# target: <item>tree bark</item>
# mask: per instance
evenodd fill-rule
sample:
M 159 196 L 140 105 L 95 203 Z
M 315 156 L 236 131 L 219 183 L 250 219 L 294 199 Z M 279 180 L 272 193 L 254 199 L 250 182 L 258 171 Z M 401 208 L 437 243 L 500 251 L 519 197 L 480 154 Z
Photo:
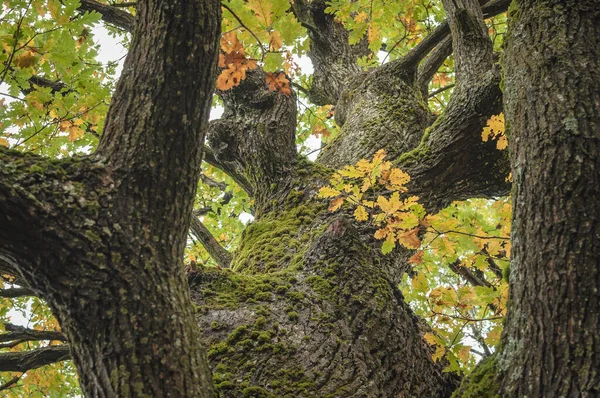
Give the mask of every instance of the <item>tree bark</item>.
M 597 199 L 600 195 L 600 81 L 597 77 L 600 72 L 600 4 L 596 1 L 562 1 L 518 0 L 510 11 L 510 30 L 506 39 L 505 68 L 505 102 L 514 184 L 513 252 L 510 273 L 510 304 L 503 342 L 503 351 L 498 363 L 501 373 L 502 395 L 508 397 L 591 397 L 600 395 L 600 338 L 597 331 L 600 326 L 600 272 L 598 267 L 600 256 L 600 204 Z
M 451 103 L 435 123 L 423 103 L 417 69 L 419 63 L 445 36 L 440 34 L 404 58 L 367 73 L 355 74 L 344 82 L 336 107 L 336 120 L 343 125 L 341 136 L 333 142 L 315 165 L 296 154 L 294 138 L 295 99 L 266 89 L 263 71 L 252 71 L 239 86 L 220 94 L 226 108 L 221 119 L 210 122 L 208 138 L 215 160 L 239 175 L 247 176 L 255 201 L 255 221 L 245 229 L 229 270 L 205 268 L 189 275 L 193 298 L 199 306 L 198 321 L 203 329 L 216 389 L 222 397 L 258 396 L 263 397 L 449 397 L 458 384 L 458 376 L 441 372 L 447 364 L 431 361 L 431 349 L 421 337 L 428 329 L 425 323 L 415 317 L 396 286 L 404 273 L 410 270 L 410 250 L 400 249 L 384 257 L 370 227 L 354 221 L 350 213 L 330 213 L 316 191 L 327 182 L 334 169 L 372 156 L 380 147 L 388 150 L 389 157 L 411 175 L 411 194 L 416 193 L 430 211 L 437 211 L 454 200 L 475 197 L 490 197 L 508 193 L 508 159 L 493 144 L 481 142 L 481 130 L 490 116 L 501 111 L 500 75 L 492 62 L 492 50 L 478 1 L 448 5 L 450 30 L 455 38 L 453 47 L 466 57 L 477 57 L 459 64 L 460 78 Z M 324 61 L 313 52 L 313 64 Z
M 204 134 L 214 86 L 220 26 L 220 4 L 216 1 L 147 1 L 138 2 L 137 21 L 132 44 L 106 120 L 104 133 L 96 153 L 84 159 L 49 160 L 2 149 L 0 159 L 0 262 L 17 271 L 32 289 L 48 302 L 66 335 L 84 394 L 90 397 L 213 397 L 212 385 L 183 270 L 182 258 L 199 175 Z

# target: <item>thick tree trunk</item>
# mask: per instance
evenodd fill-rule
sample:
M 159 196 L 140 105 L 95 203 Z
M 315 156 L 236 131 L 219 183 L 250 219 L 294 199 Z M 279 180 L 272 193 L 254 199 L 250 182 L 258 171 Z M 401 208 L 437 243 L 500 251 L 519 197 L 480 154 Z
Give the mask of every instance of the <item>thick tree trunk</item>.
M 515 190 L 514 195 L 513 250 L 510 274 L 510 302 L 502 355 L 499 359 L 503 397 L 594 397 L 600 395 L 600 262 L 600 79 L 600 2 L 593 0 L 544 1 L 538 0 L 518 0 L 513 5 L 505 57 L 505 103 Z
M 217 391 L 224 397 L 448 397 L 457 386 L 458 376 L 441 371 L 447 364 L 431 361 L 431 349 L 421 337 L 429 328 L 413 314 L 396 286 L 402 275 L 410 269 L 410 250 L 398 249 L 389 256 L 381 256 L 380 243 L 373 238 L 373 228 L 353 221 L 352 214 L 328 212 L 325 202 L 317 198 L 317 189 L 328 181 L 333 169 L 371 156 L 383 147 L 394 161 L 411 174 L 411 192 L 420 195 L 425 206 L 433 212 L 458 199 L 506 194 L 510 186 L 504 181 L 508 173 L 508 160 L 493 144 L 481 142 L 481 130 L 489 117 L 500 110 L 499 73 L 492 63 L 492 50 L 478 2 L 448 3 L 450 31 L 457 33 L 453 45 L 466 59 L 459 65 L 460 77 L 455 96 L 444 114 L 431 126 L 433 120 L 421 98 L 422 87 L 417 71 L 419 62 L 436 44 L 428 41 L 403 58 L 367 73 L 351 76 L 342 83 L 317 89 L 337 99 L 336 117 L 343 131 L 315 165 L 296 155 L 294 139 L 295 98 L 266 90 L 263 72 L 250 72 L 240 86 L 219 94 L 225 103 L 223 118 L 210 123 L 208 139 L 216 160 L 239 175 L 246 175 L 255 199 L 255 221 L 246 228 L 231 263 L 232 270 L 204 269 L 189 275 L 193 298 L 199 306 L 198 322 L 203 327 Z M 312 47 L 313 63 L 320 63 L 323 51 Z M 299 18 L 307 15 L 296 9 Z M 307 5 L 297 1 L 297 9 Z M 436 34 L 440 42 L 447 36 Z
M 0 262 L 15 269 L 39 295 L 47 301 L 59 320 L 68 340 L 84 394 L 90 397 L 213 397 L 212 385 L 183 270 L 182 260 L 200 168 L 201 152 L 215 78 L 220 24 L 220 5 L 218 1 L 147 1 L 138 2 L 137 23 L 131 48 L 107 118 L 103 136 L 96 153 L 89 158 L 52 161 L 4 150 L 0 155 Z

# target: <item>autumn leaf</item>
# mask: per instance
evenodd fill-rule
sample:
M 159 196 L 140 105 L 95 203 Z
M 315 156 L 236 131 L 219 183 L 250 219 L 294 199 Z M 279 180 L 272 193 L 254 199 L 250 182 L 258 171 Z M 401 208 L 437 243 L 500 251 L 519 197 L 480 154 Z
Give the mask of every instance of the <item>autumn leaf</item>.
M 320 188 L 318 196 L 321 198 L 327 198 L 339 196 L 341 193 L 340 191 L 330 186 L 325 186 Z
M 421 246 L 421 242 L 417 235 L 419 231 L 419 228 L 415 228 L 411 230 L 403 233 L 398 234 L 398 242 L 407 248 L 412 249 L 416 249 Z
M 68 137 L 71 142 L 73 142 L 84 135 L 84 131 L 76 125 L 72 125 L 72 126 L 68 128 L 69 133 Z
M 497 139 L 496 145 L 497 149 L 502 150 L 507 149 L 508 143 L 505 133 L 505 125 L 504 114 L 500 113 L 499 115 L 492 116 L 487 122 L 487 126 L 483 128 L 482 135 L 482 139 L 485 143 L 490 139 Z
M 269 51 L 278 51 L 282 48 L 283 44 L 281 36 L 279 32 L 280 31 L 271 31 L 269 35 Z
M 423 261 L 424 250 L 419 250 L 409 258 L 408 262 L 414 265 L 418 265 L 422 263 Z
M 21 54 L 13 58 L 16 65 L 20 68 L 27 68 L 32 66 L 36 63 L 38 59 L 33 52 L 28 50 Z
M 9 141 L 4 138 L 0 138 L 0 146 L 9 147 Z
M 436 336 L 429 332 L 428 332 L 423 335 L 423 339 L 430 345 L 433 346 L 437 345 L 437 340 Z
M 289 84 L 289 80 L 286 78 L 284 73 L 277 73 L 269 72 L 267 74 L 266 81 L 268 85 L 270 91 L 277 91 L 285 95 L 291 95 L 291 92 Z
M 344 199 L 342 196 L 331 201 L 330 206 L 329 204 L 328 210 L 332 212 L 337 210 L 340 208 L 344 201 Z
M 395 168 L 390 171 L 388 178 L 388 179 L 390 183 L 393 187 L 401 187 L 405 185 L 409 182 L 410 182 L 410 176 L 406 173 L 399 169 Z
M 364 206 L 358 206 L 354 212 L 354 216 L 357 221 L 366 221 L 368 218 L 368 214 Z

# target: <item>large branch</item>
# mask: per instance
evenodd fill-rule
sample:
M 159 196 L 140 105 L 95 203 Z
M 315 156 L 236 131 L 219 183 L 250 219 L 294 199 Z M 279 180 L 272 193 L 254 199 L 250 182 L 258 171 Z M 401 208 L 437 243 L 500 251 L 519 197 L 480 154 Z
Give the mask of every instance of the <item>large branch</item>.
M 36 349 L 29 351 L 16 352 L 0 353 L 0 371 L 7 372 L 26 372 L 50 364 L 70 359 L 70 351 L 68 345 L 59 345 L 57 346 L 52 346 Z
M 440 24 L 434 30 L 402 58 L 397 61 L 413 65 L 417 64 L 424 58 L 450 34 L 450 24 L 449 20 L 445 20 Z M 486 2 L 482 9 L 482 13 L 485 18 L 489 18 L 506 11 L 511 1 L 512 0 L 494 0 Z
M 129 13 L 113 6 L 104 4 L 94 0 L 81 0 L 81 4 L 78 10 L 85 11 L 94 11 L 99 13 L 102 15 L 102 19 L 106 22 L 116 26 L 132 34 L 135 26 L 135 17 Z
M 355 45 L 348 44 L 349 33 L 343 25 L 335 20 L 335 16 L 325 13 L 326 4 L 325 0 L 310 1 L 302 0 L 293 2 L 292 9 L 296 17 L 307 30 L 310 41 L 310 48 L 308 53 L 314 68 L 312 85 L 309 91 L 309 97 L 312 102 L 318 105 L 335 104 L 338 100 L 347 83 L 348 78 L 361 72 L 362 68 L 358 65 L 357 60 L 361 57 L 369 54 L 368 43 L 365 38 Z

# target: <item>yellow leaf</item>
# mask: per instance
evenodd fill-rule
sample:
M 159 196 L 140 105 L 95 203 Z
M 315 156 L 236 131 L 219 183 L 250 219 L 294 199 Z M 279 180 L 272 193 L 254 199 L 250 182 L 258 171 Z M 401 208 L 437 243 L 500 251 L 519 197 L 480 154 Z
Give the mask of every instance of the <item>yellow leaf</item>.
M 358 206 L 354 212 L 354 216 L 357 221 L 366 221 L 368 218 L 368 214 L 363 206 Z
M 430 345 L 433 346 L 437 345 L 437 340 L 435 336 L 431 333 L 428 332 L 423 335 L 424 340 Z
M 0 138 L 0 146 L 9 147 L 9 141 L 4 138 Z
M 325 186 L 321 188 L 320 188 L 318 196 L 321 198 L 327 198 L 339 196 L 341 193 L 340 191 L 330 186 Z
M 497 149 L 502 150 L 506 149 L 508 145 L 508 142 L 506 137 L 504 134 L 499 137 L 497 142 L 496 145 Z
M 84 131 L 80 128 L 76 126 L 73 126 L 68 129 L 69 130 L 69 134 L 68 137 L 71 142 L 73 142 L 84 135 Z
M 388 234 L 389 233 L 389 229 L 387 228 L 383 228 L 378 230 L 377 230 L 374 235 L 374 238 L 380 240 L 380 239 L 384 239 Z
M 272 51 L 279 51 L 282 47 L 283 44 L 281 36 L 279 32 L 280 31 L 275 30 L 269 33 L 269 50 Z
M 432 359 L 435 363 L 436 362 L 441 359 L 444 355 L 446 351 L 445 347 L 443 346 L 437 346 L 435 353 L 432 355 Z
M 366 21 L 368 17 L 367 13 L 363 11 L 361 11 L 354 17 L 354 21 L 357 23 L 360 23 Z
M 78 118 L 76 119 L 75 119 L 73 123 L 75 124 L 73 125 L 79 126 L 83 124 L 85 120 Z
M 375 154 L 373 158 L 372 163 L 376 164 L 377 163 L 381 162 L 385 157 L 387 154 L 385 150 L 383 149 L 379 149 Z
M 402 186 L 407 184 L 410 180 L 410 176 L 406 173 L 399 169 L 395 168 L 393 169 L 392 169 L 388 178 L 390 183 L 395 186 Z
M 381 38 L 381 32 L 380 30 L 376 25 L 370 24 L 368 30 L 367 35 L 369 43 L 371 43 Z
M 337 210 L 340 208 L 344 201 L 344 199 L 342 196 L 331 201 L 330 206 L 329 204 L 328 210 L 332 212 Z
M 249 0 L 246 5 L 255 12 L 254 13 L 258 20 L 262 23 L 264 22 L 264 26 L 267 27 L 271 25 L 272 21 L 272 5 L 270 0 Z

